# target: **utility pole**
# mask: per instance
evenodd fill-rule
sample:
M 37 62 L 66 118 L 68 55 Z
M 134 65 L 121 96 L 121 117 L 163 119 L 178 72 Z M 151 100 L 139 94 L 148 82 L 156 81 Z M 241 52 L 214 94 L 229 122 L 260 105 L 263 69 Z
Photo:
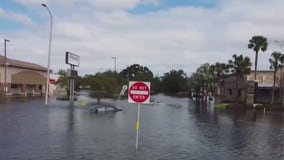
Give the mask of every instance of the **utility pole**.
M 113 60 L 114 58 L 114 72 L 116 72 L 116 57 L 112 57 Z

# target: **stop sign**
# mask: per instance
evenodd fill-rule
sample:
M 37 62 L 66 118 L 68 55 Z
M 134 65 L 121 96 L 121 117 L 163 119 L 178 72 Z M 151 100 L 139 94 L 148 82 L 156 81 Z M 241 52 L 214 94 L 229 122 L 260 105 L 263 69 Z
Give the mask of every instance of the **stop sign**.
M 149 103 L 150 101 L 150 82 L 136 82 L 130 81 L 129 83 L 128 100 L 131 103 Z

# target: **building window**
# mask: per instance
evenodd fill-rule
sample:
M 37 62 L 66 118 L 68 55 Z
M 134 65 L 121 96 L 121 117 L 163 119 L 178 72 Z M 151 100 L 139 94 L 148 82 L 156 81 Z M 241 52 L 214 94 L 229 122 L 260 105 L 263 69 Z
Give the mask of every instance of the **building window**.
M 23 91 L 22 90 L 23 85 L 21 84 L 11 84 L 11 92 L 14 94 L 19 94 Z
M 232 95 L 232 89 L 229 89 L 229 95 Z
M 238 89 L 238 96 L 241 97 L 242 95 L 242 89 Z
M 11 88 L 16 88 L 20 85 L 17 84 L 11 84 Z

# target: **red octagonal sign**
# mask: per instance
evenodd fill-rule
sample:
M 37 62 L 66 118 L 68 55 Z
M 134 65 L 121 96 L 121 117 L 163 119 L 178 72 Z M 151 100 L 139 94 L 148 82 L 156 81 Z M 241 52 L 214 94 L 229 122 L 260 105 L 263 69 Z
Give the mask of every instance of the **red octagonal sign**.
M 129 86 L 128 97 L 128 101 L 132 103 L 149 103 L 150 101 L 150 82 L 136 82 L 130 81 L 129 84 L 130 88 Z

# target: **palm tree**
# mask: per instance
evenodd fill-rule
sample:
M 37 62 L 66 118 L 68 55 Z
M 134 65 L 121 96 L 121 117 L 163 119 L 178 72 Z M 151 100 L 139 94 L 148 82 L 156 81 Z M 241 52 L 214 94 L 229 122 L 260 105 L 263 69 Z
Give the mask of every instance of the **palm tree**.
M 276 74 L 278 70 L 281 66 L 281 64 L 283 61 L 283 55 L 279 52 L 274 52 L 270 55 L 273 57 L 269 59 L 270 65 L 270 69 L 273 69 L 274 70 L 273 79 L 273 87 L 271 100 L 271 104 L 273 104 L 274 99 L 275 89 Z
M 224 85 L 223 87 L 220 83 L 216 83 L 219 82 L 224 76 L 224 75 L 228 73 L 229 72 L 229 68 L 227 64 L 223 63 L 217 63 L 219 62 L 215 63 L 215 65 L 211 65 L 210 68 L 211 72 L 213 72 L 214 76 L 213 82 L 218 85 L 217 87 L 221 89 L 221 98 L 220 96 L 221 100 L 223 100 L 224 92 Z
M 232 73 L 235 74 L 236 78 L 236 83 L 235 98 L 235 102 L 238 103 L 239 101 L 239 96 L 238 94 L 239 88 L 238 86 L 239 78 L 243 79 L 244 75 L 246 75 L 250 73 L 250 68 L 252 64 L 251 63 L 249 58 L 247 57 L 243 57 L 243 55 L 236 56 L 238 55 L 235 54 L 232 56 L 233 60 L 229 60 L 229 64 L 228 64 L 231 69 Z
M 249 41 L 248 47 L 249 49 L 253 49 L 255 52 L 255 79 L 256 80 L 257 65 L 258 59 L 258 54 L 260 50 L 263 52 L 265 52 L 267 49 L 268 44 L 267 42 L 267 38 L 266 38 L 262 36 L 253 36 Z
M 69 84 L 69 79 L 67 75 L 68 74 L 61 74 L 56 83 L 58 86 L 59 84 L 59 87 L 64 89 L 65 87 L 66 91 L 66 96 L 68 96 L 70 92 L 68 84 Z
M 224 63 L 218 63 L 218 61 L 215 65 L 215 69 L 216 75 L 218 78 L 218 79 L 225 74 L 229 72 L 228 69 L 228 65 Z

